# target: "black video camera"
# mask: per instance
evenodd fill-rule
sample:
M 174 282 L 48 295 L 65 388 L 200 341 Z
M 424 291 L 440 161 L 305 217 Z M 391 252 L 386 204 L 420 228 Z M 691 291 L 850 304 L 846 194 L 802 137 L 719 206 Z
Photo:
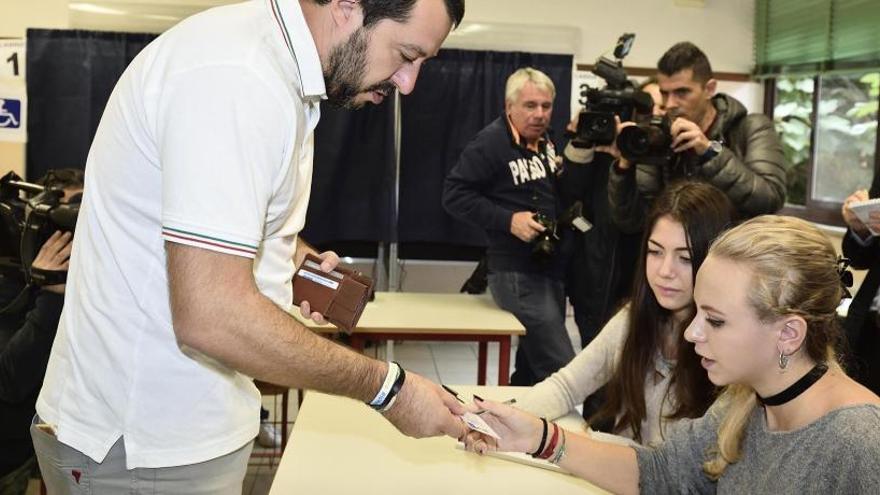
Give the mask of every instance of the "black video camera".
M 46 186 L 25 182 L 12 171 L 0 178 L 0 241 L 0 272 L 24 274 L 27 284 L 38 286 L 61 284 L 66 282 L 66 271 L 53 271 L 34 269 L 32 264 L 42 246 L 56 230 L 74 232 L 80 205 L 77 198 L 73 198 L 67 203 L 60 202 L 64 195 L 64 188 L 54 184 L 52 172 L 47 175 Z
M 581 93 L 584 109 L 579 115 L 577 130 L 571 140 L 573 146 L 579 148 L 591 148 L 596 145 L 608 145 L 615 141 L 616 131 L 615 114 L 623 121 L 632 121 L 634 113 L 651 114 L 653 107 L 653 100 L 649 94 L 639 90 L 629 81 L 622 65 L 622 60 L 628 55 L 635 37 L 634 33 L 625 33 L 618 39 L 614 52 L 615 61 L 600 56 L 594 66 L 592 72 L 606 81 L 607 85 L 601 89 L 587 87 Z

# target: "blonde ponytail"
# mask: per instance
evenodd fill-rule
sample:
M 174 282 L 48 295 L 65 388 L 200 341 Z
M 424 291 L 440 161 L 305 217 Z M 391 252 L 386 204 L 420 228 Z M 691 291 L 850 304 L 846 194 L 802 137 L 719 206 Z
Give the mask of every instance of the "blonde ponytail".
M 828 238 L 810 223 L 793 217 L 765 215 L 750 220 L 722 234 L 711 246 L 709 255 L 742 264 L 750 268 L 753 275 L 747 301 L 761 321 L 770 322 L 787 315 L 796 314 L 802 316 L 807 323 L 808 330 L 803 346 L 808 357 L 814 361 L 826 361 L 831 369 L 840 369 L 834 357 L 834 348 L 839 335 L 835 320 L 836 310 L 842 295 L 842 289 L 837 271 L 837 255 Z M 719 426 L 716 445 L 709 450 L 710 459 L 703 464 L 703 471 L 713 480 L 720 479 L 728 465 L 738 462 L 742 455 L 742 445 L 749 420 L 757 404 L 755 391 L 748 385 L 730 384 L 718 398 L 720 409 L 725 412 Z

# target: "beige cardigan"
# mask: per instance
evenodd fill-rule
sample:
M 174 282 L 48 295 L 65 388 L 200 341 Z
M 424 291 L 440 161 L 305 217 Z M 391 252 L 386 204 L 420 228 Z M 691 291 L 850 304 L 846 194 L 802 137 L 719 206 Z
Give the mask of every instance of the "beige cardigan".
M 561 417 L 583 403 L 586 398 L 609 381 L 617 365 L 625 341 L 629 317 L 629 305 L 617 313 L 603 328 L 596 338 L 567 365 L 540 383 L 532 387 L 517 403 L 517 407 L 531 413 L 551 419 Z M 675 404 L 673 393 L 669 389 L 674 362 L 666 360 L 658 350 L 654 367 L 655 375 L 646 379 L 645 388 L 646 416 L 641 425 L 642 444 L 653 446 L 659 444 L 669 433 L 669 428 L 679 420 L 670 421 L 664 418 L 671 413 Z M 633 433 L 629 428 L 619 433 L 625 438 L 633 438 Z

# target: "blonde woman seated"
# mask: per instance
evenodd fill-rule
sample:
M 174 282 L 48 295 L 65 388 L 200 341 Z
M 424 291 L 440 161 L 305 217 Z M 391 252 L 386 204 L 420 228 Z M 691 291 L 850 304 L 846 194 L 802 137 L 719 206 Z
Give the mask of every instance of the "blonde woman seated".
M 682 182 L 668 186 L 655 201 L 649 216 L 636 271 L 631 301 L 611 319 L 593 341 L 566 366 L 529 390 L 518 402 L 519 409 L 552 419 L 565 415 L 606 383 L 606 404 L 590 422 L 614 420 L 614 433 L 645 445 L 655 445 L 661 442 L 671 424 L 681 419 L 701 417 L 715 399 L 715 388 L 709 380 L 690 344 L 683 337 L 684 331 L 693 318 L 696 310 L 693 297 L 694 279 L 713 239 L 732 224 L 734 208 L 725 194 L 709 184 L 697 182 Z
M 484 417 L 502 437 L 499 443 L 474 433 L 467 436 L 467 448 L 481 452 L 492 449 L 533 453 L 556 462 L 568 471 L 616 493 L 715 493 L 880 493 L 880 398 L 848 377 L 839 367 L 832 350 L 838 333 L 834 314 L 842 293 L 835 251 L 827 238 L 808 222 L 789 217 L 761 216 L 736 227 L 716 240 L 697 275 L 695 297 L 698 313 L 684 334 L 693 343 L 713 384 L 727 387 L 703 418 L 684 421 L 664 443 L 656 448 L 618 446 L 571 434 L 567 435 L 552 423 L 544 431 L 544 421 L 519 410 L 492 402 L 478 402 L 489 411 Z

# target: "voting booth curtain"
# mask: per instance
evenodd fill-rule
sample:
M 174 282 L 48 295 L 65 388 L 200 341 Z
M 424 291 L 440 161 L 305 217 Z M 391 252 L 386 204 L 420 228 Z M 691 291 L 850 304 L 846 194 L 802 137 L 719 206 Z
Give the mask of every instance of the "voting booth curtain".
M 442 50 L 438 56 L 423 66 L 415 92 L 402 98 L 402 127 L 398 226 L 394 225 L 396 166 L 394 154 L 394 108 L 391 102 L 354 111 L 339 110 L 323 102 L 322 117 L 315 134 L 315 160 L 310 205 L 303 237 L 316 244 L 350 241 L 420 243 L 477 246 L 484 244 L 483 233 L 448 216 L 441 207 L 442 182 L 461 152 L 478 131 L 503 113 L 505 78 L 519 67 L 531 66 L 546 72 L 557 85 L 553 130 L 562 131 L 568 116 L 572 68 L 572 56 L 480 51 Z M 30 29 L 27 34 L 27 85 L 29 108 L 27 155 L 27 178 L 34 181 L 51 168 L 85 166 L 88 150 L 111 91 L 127 65 L 156 35 L 91 31 Z
M 75 30 L 56 30 L 28 29 L 27 34 L 27 51 L 26 84 L 28 96 L 28 140 L 26 146 L 26 174 L 29 181 L 43 176 L 49 168 L 84 168 L 88 152 L 106 103 L 116 82 L 133 57 L 156 36 L 151 34 L 140 34 Z

